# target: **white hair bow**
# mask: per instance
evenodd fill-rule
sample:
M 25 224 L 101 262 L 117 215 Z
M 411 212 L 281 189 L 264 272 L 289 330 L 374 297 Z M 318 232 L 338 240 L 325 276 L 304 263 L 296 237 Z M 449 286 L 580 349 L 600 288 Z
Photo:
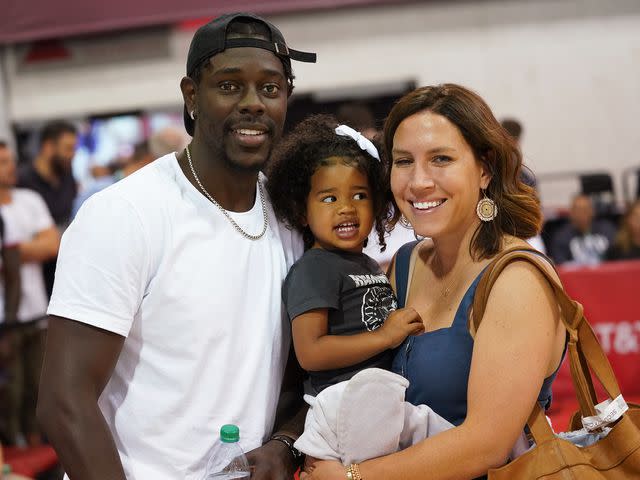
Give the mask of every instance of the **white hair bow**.
M 335 132 L 338 135 L 343 136 L 347 136 L 355 140 L 360 148 L 368 153 L 377 160 L 380 161 L 380 157 L 378 151 L 372 142 L 364 136 L 359 132 L 352 128 L 343 124 L 336 127 Z

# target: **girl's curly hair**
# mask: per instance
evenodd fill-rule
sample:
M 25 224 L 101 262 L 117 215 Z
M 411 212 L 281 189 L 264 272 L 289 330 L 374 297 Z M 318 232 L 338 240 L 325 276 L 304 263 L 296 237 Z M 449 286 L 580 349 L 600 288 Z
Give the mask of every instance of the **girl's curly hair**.
M 335 130 L 339 123 L 332 115 L 312 115 L 301 122 L 277 146 L 266 169 L 267 181 L 266 186 L 277 218 L 289 228 L 299 231 L 303 236 L 305 250 L 311 248 L 315 239 L 309 227 L 305 225 L 307 198 L 311 188 L 311 177 L 320 166 L 330 165 L 327 159 L 331 157 L 342 157 L 346 165 L 353 166 L 366 174 L 371 192 L 375 225 L 382 251 L 387 247 L 384 238 L 384 227 L 389 206 L 387 198 L 388 186 L 387 175 L 383 163 L 372 157 L 365 151 L 361 150 L 357 143 L 351 137 L 336 135 Z

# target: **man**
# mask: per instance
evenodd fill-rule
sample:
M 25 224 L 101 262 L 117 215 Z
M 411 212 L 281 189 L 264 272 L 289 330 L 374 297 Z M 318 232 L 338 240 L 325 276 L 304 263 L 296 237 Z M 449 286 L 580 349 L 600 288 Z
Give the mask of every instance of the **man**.
M 21 264 L 21 285 L 22 294 L 17 317 L 21 327 L 14 331 L 14 346 L 16 350 L 12 360 L 8 365 L 10 398 L 8 438 L 12 444 L 19 443 L 18 435 L 22 433 L 31 447 L 41 444 L 41 437 L 35 418 L 36 401 L 44 349 L 45 331 L 43 321 L 46 312 L 48 300 L 43 279 L 41 263 L 56 256 L 59 246 L 60 236 L 46 205 L 40 196 L 32 190 L 14 188 L 16 181 L 16 166 L 12 152 L 4 142 L 0 142 L 0 207 L 6 225 L 10 228 L 17 240 Z
M 13 414 L 9 372 L 7 368 L 11 363 L 16 353 L 14 334 L 17 323 L 17 313 L 21 295 L 20 274 L 20 256 L 17 242 L 10 229 L 6 227 L 4 220 L 0 214 L 0 305 L 3 305 L 2 312 L 2 321 L 0 321 L 0 442 L 10 442 L 12 438 L 12 429 L 15 424 L 12 419 Z
M 297 465 L 289 445 L 302 426 L 304 414 L 298 402 L 294 416 L 283 421 L 287 398 L 301 399 L 297 391 L 280 393 L 291 338 L 282 313 L 280 288 L 289 267 L 302 252 L 300 239 L 276 222 L 259 174 L 282 131 L 293 78 L 290 60 L 315 61 L 315 55 L 291 50 L 276 27 L 252 14 L 234 14 L 222 16 L 199 29 L 193 37 L 187 60 L 187 75 L 180 83 L 185 105 L 185 127 L 194 140 L 184 151 L 165 156 L 89 199 L 63 237 L 57 279 L 49 309 L 51 316 L 38 410 L 39 417 L 71 480 L 111 479 L 159 480 L 200 479 L 222 424 L 239 424 L 241 444 L 255 468 L 252 479 L 290 480 Z
M 2 273 L 0 279 L 3 288 L 0 294 L 1 306 L 0 310 L 3 314 L 3 323 L 6 327 L 9 324 L 15 324 L 17 321 L 21 294 L 20 258 L 19 245 L 16 233 L 10 226 L 7 226 L 0 209 L 0 269 Z M 8 144 L 0 139 L 0 178 L 2 175 L 2 166 L 6 161 L 6 152 L 8 152 Z
M 72 162 L 77 146 L 78 137 L 76 128 L 70 123 L 63 121 L 53 121 L 43 127 L 40 137 L 40 149 L 33 162 L 20 168 L 18 175 L 18 187 L 25 188 L 38 192 L 44 200 L 60 232 L 64 231 L 70 219 L 74 199 L 77 193 L 77 186 L 71 170 Z M 43 263 L 43 269 L 48 297 L 51 293 L 55 273 L 56 259 L 53 259 Z
M 569 223 L 555 233 L 552 240 L 551 253 L 554 260 L 557 264 L 570 263 L 578 265 L 591 265 L 596 264 L 603 260 L 606 252 L 616 233 L 615 228 L 610 222 L 602 220 L 594 220 L 594 210 L 591 198 L 583 194 L 578 194 L 573 198 L 569 213 Z
M 21 294 L 20 257 L 17 241 L 12 232 L 5 224 L 3 217 L 0 214 L 0 282 L 1 286 L 0 295 L 3 317 L 0 323 L 0 369 L 4 370 L 15 354 L 14 340 L 13 332 L 17 324 L 17 315 Z M 0 432 L 6 442 L 8 440 L 6 432 L 7 426 L 3 421 Z M 7 402 L 5 391 L 2 392 L 3 403 Z M 0 385 L 4 391 L 5 385 Z

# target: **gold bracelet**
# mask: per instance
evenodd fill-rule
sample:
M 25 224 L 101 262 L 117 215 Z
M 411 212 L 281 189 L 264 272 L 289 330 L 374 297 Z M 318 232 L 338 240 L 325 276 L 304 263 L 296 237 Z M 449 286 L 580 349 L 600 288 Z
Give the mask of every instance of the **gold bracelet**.
M 346 473 L 347 479 L 348 480 L 363 480 L 359 469 L 359 465 L 355 463 L 352 463 L 348 468 Z
M 354 480 L 353 474 L 351 468 L 351 466 L 348 466 L 346 472 L 346 476 L 347 480 Z

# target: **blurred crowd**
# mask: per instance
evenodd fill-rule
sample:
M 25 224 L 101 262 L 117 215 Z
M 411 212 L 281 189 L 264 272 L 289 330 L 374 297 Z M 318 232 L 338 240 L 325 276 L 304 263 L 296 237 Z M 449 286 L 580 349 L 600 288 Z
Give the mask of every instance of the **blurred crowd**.
M 36 401 L 45 343 L 47 324 L 45 315 L 54 280 L 56 259 L 62 234 L 85 200 L 95 193 L 142 168 L 156 158 L 184 148 L 188 138 L 182 129 L 166 126 L 135 146 L 131 157 L 118 159 L 109 165 L 92 169 L 94 180 L 86 188 L 80 189 L 72 173 L 72 165 L 78 143 L 78 131 L 74 125 L 65 121 L 54 121 L 45 125 L 40 132 L 39 148 L 35 157 L 18 165 L 10 145 L 0 139 L 0 234 L 2 238 L 2 274 L 0 294 L 0 304 L 3 308 L 0 326 L 0 444 L 27 448 L 40 446 L 44 440 L 35 418 Z
M 45 313 L 52 289 L 57 255 L 62 233 L 86 200 L 92 195 L 128 176 L 165 154 L 181 151 L 189 140 L 181 128 L 165 127 L 133 147 L 131 155 L 91 169 L 92 182 L 80 190 L 72 172 L 72 165 L 78 142 L 78 131 L 73 124 L 63 121 L 54 121 L 44 126 L 40 133 L 39 151 L 34 158 L 17 165 L 14 153 L 8 144 L 0 140 L 0 234 L 2 238 L 2 272 L 0 297 L 3 313 L 0 325 L 0 440 L 2 444 L 23 447 L 36 447 L 45 442 L 36 422 L 35 408 L 47 326 Z M 640 259 L 640 199 L 631 204 L 621 216 L 598 215 L 590 195 L 577 192 L 568 206 L 568 216 L 542 241 L 542 235 L 529 240 L 532 245 L 550 256 L 557 264 L 594 265 L 603 261 Z M 336 113 L 338 120 L 353 127 L 375 142 L 379 136 L 376 119 L 367 105 L 351 103 L 341 106 Z M 387 250 L 381 253 L 376 236 L 371 236 L 365 252 L 385 267 L 401 245 L 414 239 L 413 230 L 400 225 L 386 238 Z M 523 129 L 515 119 L 504 119 L 502 126 L 518 140 Z M 535 187 L 535 176 L 528 170 L 522 173 L 526 182 Z

